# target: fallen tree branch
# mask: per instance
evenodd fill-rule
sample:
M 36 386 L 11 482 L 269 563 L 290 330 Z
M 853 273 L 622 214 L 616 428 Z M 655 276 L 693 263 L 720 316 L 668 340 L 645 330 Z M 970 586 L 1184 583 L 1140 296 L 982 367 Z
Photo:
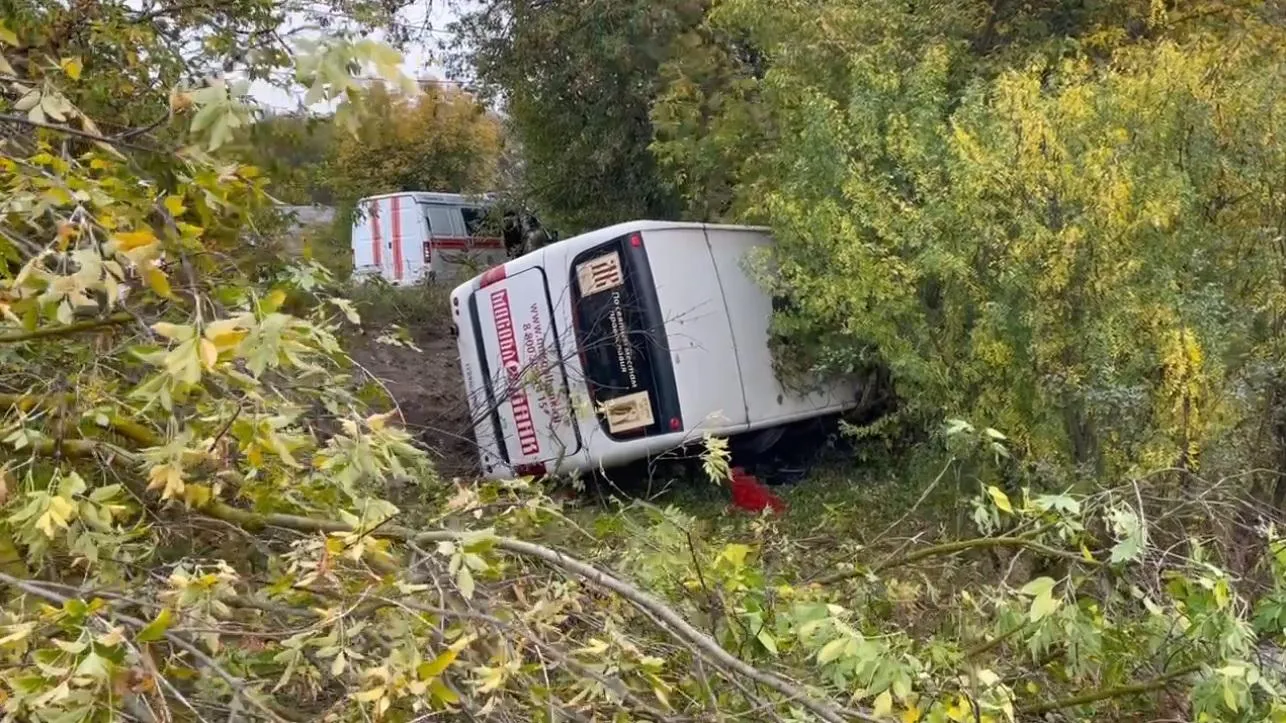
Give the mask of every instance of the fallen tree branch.
M 61 439 L 41 439 L 21 449 L 15 449 L 11 446 L 7 447 L 7 451 L 18 452 L 29 450 L 32 454 L 48 457 L 60 455 L 69 458 L 83 459 L 102 455 L 108 458 L 115 458 L 131 465 L 137 464 L 139 458 L 127 450 L 103 441 L 80 438 Z
M 99 319 L 94 319 L 57 326 L 44 327 L 29 331 L 11 332 L 0 334 L 0 344 L 19 343 L 54 337 L 69 335 L 111 326 L 118 326 L 128 324 L 134 320 L 132 315 L 120 313 Z
M 37 409 L 56 409 L 61 405 L 75 403 L 75 395 L 65 394 L 46 395 L 26 393 L 22 394 L 0 393 L 0 411 L 11 409 L 27 412 Z M 113 414 L 107 417 L 105 428 L 129 440 L 145 447 L 155 447 L 163 445 L 166 440 L 146 426 L 118 414 Z
M 844 711 L 833 703 L 810 694 L 798 684 L 769 672 L 758 669 L 733 656 L 715 641 L 693 626 L 670 607 L 646 592 L 587 563 L 550 548 L 509 537 L 494 537 L 489 540 L 498 548 L 517 555 L 539 560 L 551 566 L 584 578 L 623 597 L 654 615 L 666 625 L 666 631 L 686 644 L 712 664 L 726 671 L 748 678 L 796 702 L 829 723 L 844 723 L 847 719 Z M 356 532 L 355 527 L 341 522 L 284 514 L 261 514 L 233 507 L 221 502 L 212 502 L 199 510 L 204 514 L 254 530 L 269 527 L 279 527 L 304 532 Z M 420 544 L 468 540 L 469 533 L 445 530 L 419 531 L 395 525 L 382 525 L 373 535 Z M 859 720 L 875 722 L 882 720 L 866 713 L 858 713 Z
M 924 548 L 880 563 L 869 571 L 877 573 L 913 564 L 929 558 L 954 554 L 974 549 L 1003 548 L 1020 548 L 1029 549 L 1050 556 L 1063 558 L 1093 567 L 1102 566 L 1103 562 L 1093 559 L 1087 559 L 1080 555 L 1048 546 L 1033 540 L 1017 537 L 996 537 L 994 538 L 981 538 L 945 543 Z M 842 571 L 817 579 L 815 583 L 825 585 L 832 584 L 863 575 L 865 570 L 857 568 Z
M 1202 666 L 1192 665 L 1148 681 L 1109 688 L 1063 699 L 1019 707 L 1018 712 L 1029 715 L 1039 715 L 1055 711 L 1128 696 L 1142 694 L 1164 689 L 1176 680 L 1199 671 Z
M 164 638 L 174 646 L 188 653 L 227 683 L 234 697 L 243 699 L 275 723 L 289 723 L 283 717 L 247 692 L 245 682 L 231 674 L 193 643 L 182 636 L 170 631 L 164 631 Z M 22 592 L 57 604 L 61 606 L 73 598 L 42 587 L 38 582 L 23 580 L 0 571 L 0 581 Z M 147 627 L 148 622 L 116 611 L 112 617 L 118 621 L 124 623 L 137 630 Z

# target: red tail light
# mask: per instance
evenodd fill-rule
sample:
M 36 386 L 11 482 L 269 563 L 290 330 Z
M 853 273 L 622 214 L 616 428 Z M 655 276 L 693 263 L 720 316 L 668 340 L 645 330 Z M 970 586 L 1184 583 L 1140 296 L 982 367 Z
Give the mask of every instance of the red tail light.
M 480 289 L 503 280 L 506 278 L 506 270 L 504 264 L 492 268 L 483 273 L 480 279 Z
M 546 464 L 542 462 L 534 463 L 516 465 L 514 468 L 515 473 L 520 476 L 544 477 L 547 473 L 547 469 Z

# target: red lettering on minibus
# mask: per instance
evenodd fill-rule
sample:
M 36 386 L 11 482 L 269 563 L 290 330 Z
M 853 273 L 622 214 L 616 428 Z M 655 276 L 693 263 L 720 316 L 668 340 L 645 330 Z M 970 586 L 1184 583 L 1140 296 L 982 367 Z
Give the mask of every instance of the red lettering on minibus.
M 537 454 L 540 450 L 539 443 L 528 397 L 521 385 L 522 367 L 510 306 L 507 289 L 500 289 L 491 293 L 490 300 L 497 333 L 501 360 L 510 386 L 509 399 L 512 408 L 522 454 L 526 456 Z

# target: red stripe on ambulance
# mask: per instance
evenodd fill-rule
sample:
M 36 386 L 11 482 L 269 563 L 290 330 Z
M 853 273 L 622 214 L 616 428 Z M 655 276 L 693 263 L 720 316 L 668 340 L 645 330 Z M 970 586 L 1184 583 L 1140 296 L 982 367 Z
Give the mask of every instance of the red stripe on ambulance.
M 400 212 L 400 196 L 394 196 L 391 200 L 391 210 L 392 218 L 391 222 L 394 271 L 395 280 L 400 281 L 403 277 L 402 234 Z
M 380 204 L 378 200 L 372 203 L 369 210 L 371 215 L 372 233 L 372 243 L 373 263 L 378 268 L 382 267 L 382 260 L 381 237 L 379 221 L 379 208 Z
M 523 456 L 530 456 L 539 453 L 540 447 L 528 397 L 522 386 L 522 369 L 507 289 L 500 289 L 491 293 L 490 302 L 498 339 L 501 362 L 505 370 L 510 387 L 509 398 L 518 435 L 519 443 Z

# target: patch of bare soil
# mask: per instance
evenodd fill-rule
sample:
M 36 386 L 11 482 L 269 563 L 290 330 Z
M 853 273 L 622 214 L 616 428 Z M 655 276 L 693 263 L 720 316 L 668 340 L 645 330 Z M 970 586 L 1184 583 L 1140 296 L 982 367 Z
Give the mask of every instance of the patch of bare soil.
M 456 343 L 449 330 L 449 322 L 444 318 L 441 323 L 415 324 L 407 328 L 419 350 L 377 342 L 372 332 L 349 339 L 348 350 L 353 359 L 384 385 L 387 391 L 396 401 L 405 419 L 405 425 L 431 453 L 441 477 L 446 480 L 476 476 L 479 470 L 469 411 L 459 364 Z

